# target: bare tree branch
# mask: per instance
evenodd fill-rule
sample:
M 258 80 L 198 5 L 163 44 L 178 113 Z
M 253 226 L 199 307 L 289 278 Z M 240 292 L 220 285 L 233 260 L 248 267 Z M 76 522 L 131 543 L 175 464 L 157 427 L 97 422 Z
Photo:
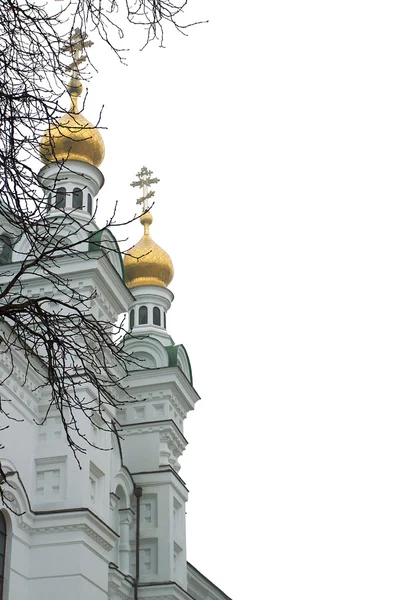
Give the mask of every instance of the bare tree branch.
M 113 432 L 116 412 L 135 399 L 125 380 L 130 369 L 140 367 L 140 362 L 125 352 L 120 341 L 126 333 L 124 322 L 118 324 L 108 315 L 100 318 L 92 312 L 97 299 L 97 290 L 81 290 L 73 276 L 67 278 L 63 265 L 72 260 L 83 268 L 88 261 L 107 261 L 113 253 L 119 253 L 118 245 L 104 242 L 106 231 L 131 222 L 135 215 L 123 223 L 117 221 L 115 207 L 105 226 L 101 229 L 95 224 L 96 209 L 91 217 L 82 221 L 76 211 L 59 206 L 57 219 L 49 213 L 49 194 L 55 193 L 61 179 L 74 170 L 67 157 L 60 160 L 54 151 L 53 137 L 48 139 L 48 159 L 59 168 L 50 184 L 37 174 L 44 130 L 55 124 L 56 134 L 73 138 L 74 127 L 81 127 L 78 113 L 64 106 L 66 83 L 72 71 L 73 81 L 78 68 L 82 79 L 88 78 L 88 71 L 81 67 L 83 59 L 70 52 L 75 28 L 97 35 L 124 63 L 124 51 L 115 44 L 124 38 L 124 26 L 138 25 L 145 35 L 144 47 L 154 39 L 164 46 L 165 27 L 170 26 L 184 34 L 188 25 L 181 21 L 186 2 L 176 5 L 169 0 L 61 0 L 53 3 L 42 0 L 3 0 L 0 4 L 0 362 L 3 368 L 0 380 L 0 432 L 8 428 L 7 420 L 20 420 L 9 409 L 13 395 L 7 390 L 10 379 L 18 370 L 21 388 L 30 385 L 32 393 L 40 395 L 43 412 L 37 423 L 40 427 L 54 411 L 60 415 L 66 439 L 76 458 L 91 445 L 84 423 Z M 7 475 L 0 466 L 0 495 L 6 504 Z M 26 282 L 39 281 L 43 290 L 39 295 L 30 293 Z M 91 138 L 96 124 L 87 126 L 87 139 Z M 57 125 L 66 115 L 69 127 Z

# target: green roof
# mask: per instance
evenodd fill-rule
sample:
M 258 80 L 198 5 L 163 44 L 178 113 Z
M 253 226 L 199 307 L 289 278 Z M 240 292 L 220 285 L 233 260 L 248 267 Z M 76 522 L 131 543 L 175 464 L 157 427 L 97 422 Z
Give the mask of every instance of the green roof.
M 178 366 L 178 360 L 177 362 L 179 348 L 183 348 L 182 349 L 186 357 L 188 362 L 189 372 L 189 380 L 192 385 L 193 383 L 192 372 L 190 360 L 187 352 L 185 348 L 182 344 L 168 346 L 165 348 L 167 352 L 169 361 L 169 366 Z
M 120 263 L 122 275 L 122 279 L 124 280 L 124 265 L 118 243 L 115 237 L 109 229 L 102 229 L 104 230 L 97 231 L 94 235 L 89 238 L 89 248 L 88 246 L 89 252 L 94 251 L 99 249 L 103 249 L 102 246 L 102 237 L 105 232 L 107 232 L 115 243 L 118 250 L 118 256 Z M 107 253 L 104 254 L 107 256 Z

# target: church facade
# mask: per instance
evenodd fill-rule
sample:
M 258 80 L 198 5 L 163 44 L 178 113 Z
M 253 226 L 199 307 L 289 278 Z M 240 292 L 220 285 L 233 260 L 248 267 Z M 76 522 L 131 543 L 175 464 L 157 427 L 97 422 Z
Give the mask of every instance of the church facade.
M 130 367 L 127 384 L 134 392 L 134 401 L 125 403 L 115 418 L 118 423 L 119 436 L 86 420 L 81 426 L 89 443 L 77 462 L 68 446 L 59 411 L 51 409 L 47 414 L 50 395 L 40 385 L 41 358 L 37 356 L 37 370 L 30 370 L 27 380 L 23 347 L 17 348 L 11 358 L 8 353 L 0 353 L 0 375 L 2 382 L 2 397 L 9 400 L 9 414 L 15 419 L 2 434 L 1 466 L 7 477 L 7 504 L 0 510 L 0 600 L 229 600 L 227 596 L 187 561 L 185 519 L 188 490 L 181 476 L 179 460 L 187 444 L 183 427 L 188 412 L 194 409 L 199 397 L 194 387 L 189 357 L 183 345 L 175 344 L 167 328 L 167 315 L 174 297 L 168 287 L 173 277 L 172 259 L 150 237 L 151 216 L 146 202 L 152 194 L 149 185 L 157 181 L 143 168 L 136 183 L 142 193 L 143 213 L 140 218 L 143 229 L 143 237 L 123 259 L 113 235 L 106 229 L 94 246 L 83 233 L 89 228 L 96 234 L 93 213 L 97 195 L 104 182 L 99 167 L 105 151 L 99 131 L 93 127 L 87 135 L 87 122 L 77 107 L 82 86 L 77 77 L 73 77 L 68 89 L 71 99 L 71 111 L 45 134 L 41 149 L 44 165 L 39 175 L 44 190 L 53 190 L 47 195 L 48 219 L 55 223 L 71 211 L 74 215 L 69 236 L 77 241 L 78 252 L 60 254 L 57 267 L 70 285 L 89 295 L 96 291 L 91 310 L 93 317 L 117 322 L 121 314 L 128 314 L 129 330 L 123 341 L 124 351 L 135 357 L 136 363 Z M 29 239 L 22 237 L 13 246 L 7 260 L 0 265 L 0 286 L 17 271 L 22 257 L 29 253 Z M 24 293 L 29 297 L 50 296 L 55 293 L 51 283 L 32 273 L 23 278 Z M 0 323 L 4 335 L 11 335 L 9 323 Z M 88 387 L 81 390 L 84 396 L 92 393 Z M 42 425 L 37 425 L 46 413 L 47 417 Z M 71 112 L 75 127 L 70 128 Z M 62 135 L 62 128 L 68 130 L 68 135 Z

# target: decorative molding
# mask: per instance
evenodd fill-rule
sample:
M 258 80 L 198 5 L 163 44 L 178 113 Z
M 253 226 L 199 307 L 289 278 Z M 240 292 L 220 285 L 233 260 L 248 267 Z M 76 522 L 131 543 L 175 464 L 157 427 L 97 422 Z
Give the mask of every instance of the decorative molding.
M 156 596 L 146 597 L 146 600 L 176 600 L 177 597 L 173 595 L 164 596 L 166 595 L 162 596 Z
M 134 434 L 151 433 L 158 432 L 170 435 L 176 445 L 182 447 L 182 452 L 186 447 L 188 442 L 184 436 L 176 423 L 173 419 L 169 418 L 168 419 L 131 423 L 123 426 L 123 436 L 133 433 Z
M 110 600 L 116 597 L 125 600 L 131 600 L 134 595 L 134 578 L 129 575 L 124 574 L 114 563 L 109 563 L 108 580 L 108 596 Z
M 113 549 L 113 545 L 108 542 L 93 529 L 86 524 L 83 523 L 58 526 L 37 527 L 33 527 L 21 519 L 21 520 L 18 526 L 23 530 L 31 535 L 38 534 L 44 534 L 59 533 L 75 531 L 80 531 L 86 534 L 95 541 L 108 552 Z
M 125 425 L 123 429 L 123 436 L 126 437 L 129 435 L 139 435 L 149 433 L 159 433 L 160 437 L 160 449 L 159 466 L 169 464 L 178 470 L 180 467 L 178 460 L 186 448 L 187 442 L 175 421 L 172 419 L 164 419 L 166 420 L 151 421 L 134 423 L 129 425 Z
M 19 503 L 15 495 L 11 492 L 7 490 L 4 490 L 4 501 L 5 499 L 4 505 L 5 507 L 10 509 L 11 511 L 17 515 L 19 515 L 24 511 L 22 511 Z
M 134 520 L 135 513 L 133 512 L 131 508 L 127 507 L 129 508 L 125 508 L 119 509 L 119 521 L 120 525 L 125 524 L 130 525 Z
M 180 367 L 170 366 L 153 369 L 144 369 L 130 372 L 131 385 L 135 387 L 136 391 L 135 395 L 137 400 L 154 398 L 157 393 L 164 392 L 164 398 L 166 394 L 174 394 L 178 403 L 180 403 L 186 413 L 194 409 L 195 404 L 200 398 L 198 394 L 183 372 Z
M 122 599 L 123 600 L 129 600 L 133 597 L 132 596 L 131 594 L 128 595 L 122 591 L 120 586 L 115 582 L 114 582 L 109 583 L 108 591 L 108 595 L 111 597 L 111 595 L 115 596 Z

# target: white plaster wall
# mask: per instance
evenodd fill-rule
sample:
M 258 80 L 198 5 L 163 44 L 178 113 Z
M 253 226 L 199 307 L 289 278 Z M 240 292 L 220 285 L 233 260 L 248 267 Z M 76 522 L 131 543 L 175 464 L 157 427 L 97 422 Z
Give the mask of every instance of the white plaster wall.
M 157 469 L 159 468 L 159 458 L 160 454 L 159 445 L 159 432 L 138 434 L 129 434 L 128 428 L 124 428 L 122 435 L 123 439 L 121 443 L 123 451 L 124 463 L 130 471 L 132 473 Z
M 160 472 L 135 474 L 135 481 L 143 487 L 143 496 L 141 502 L 141 520 L 140 527 L 141 549 L 149 548 L 158 554 L 152 564 L 156 565 L 156 569 L 146 572 L 142 567 L 140 571 L 140 578 L 143 583 L 167 581 L 176 581 L 185 589 L 187 584 L 186 573 L 186 546 L 185 523 L 185 503 L 187 499 L 187 492 L 175 475 L 170 471 L 158 471 Z M 174 499 L 181 507 L 181 526 L 177 529 L 174 518 Z M 153 499 L 153 509 L 151 519 L 145 518 L 149 514 L 145 509 L 146 499 Z M 181 551 L 178 563 L 174 565 L 174 555 L 178 545 Z M 135 528 L 133 525 L 131 532 L 132 549 L 134 552 Z M 142 555 L 139 561 L 143 561 Z
M 16 536 L 12 536 L 12 531 L 9 527 L 6 551 L 6 567 L 9 563 L 9 571 L 7 568 L 5 573 L 6 577 L 5 588 L 6 593 L 5 600 L 14 600 L 15 597 L 19 600 L 28 600 L 29 596 L 29 561 L 30 557 L 29 552 L 29 546 Z

